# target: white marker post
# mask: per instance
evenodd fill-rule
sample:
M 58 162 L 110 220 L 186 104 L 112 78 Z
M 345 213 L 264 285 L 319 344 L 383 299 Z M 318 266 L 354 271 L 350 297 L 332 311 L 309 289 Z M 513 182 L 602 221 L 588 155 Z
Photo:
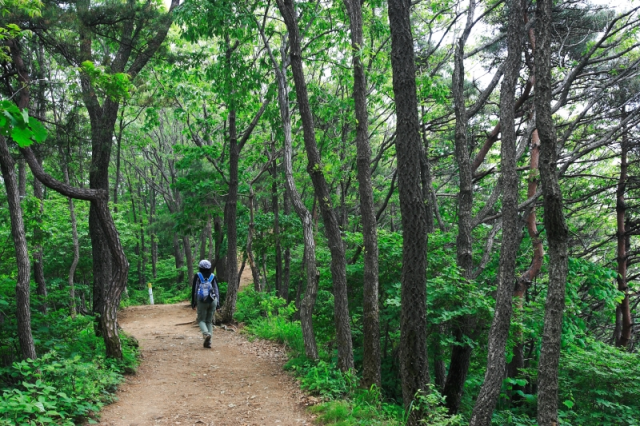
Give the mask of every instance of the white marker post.
M 154 301 L 152 288 L 152 284 L 150 283 L 148 283 L 149 299 L 150 305 L 154 305 Z

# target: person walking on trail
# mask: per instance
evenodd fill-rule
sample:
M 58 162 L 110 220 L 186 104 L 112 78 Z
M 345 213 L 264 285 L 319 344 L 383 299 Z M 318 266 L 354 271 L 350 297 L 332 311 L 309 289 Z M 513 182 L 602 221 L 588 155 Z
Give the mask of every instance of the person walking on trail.
M 219 308 L 219 292 L 217 280 L 212 272 L 211 264 L 207 259 L 199 261 L 199 272 L 193 277 L 191 305 L 193 310 L 197 309 L 197 322 L 203 334 L 204 341 L 203 346 L 206 348 L 211 348 L 211 341 L 213 329 L 212 321 L 215 310 Z

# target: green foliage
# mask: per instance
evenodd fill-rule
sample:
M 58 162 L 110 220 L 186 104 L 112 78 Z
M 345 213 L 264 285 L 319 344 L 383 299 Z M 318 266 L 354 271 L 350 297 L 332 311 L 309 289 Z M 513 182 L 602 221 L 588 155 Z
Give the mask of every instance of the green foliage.
M 122 377 L 116 370 L 107 366 L 103 358 L 97 357 L 92 361 L 83 360 L 80 355 L 65 359 L 55 352 L 50 352 L 38 359 L 14 363 L 12 367 L 3 370 L 3 375 L 9 375 L 11 379 L 20 384 L 8 389 L 4 388 L 0 403 L 1 424 L 35 424 L 53 423 L 73 426 L 77 421 L 97 413 L 104 404 L 112 400 L 108 392 L 114 392 Z
M 30 145 L 34 142 L 43 142 L 47 136 L 47 132 L 43 125 L 33 117 L 29 117 L 27 109 L 20 110 L 11 100 L 4 100 L 0 102 L 0 134 L 6 137 L 10 137 L 21 147 L 26 147 Z
M 602 425 L 640 425 L 640 373 L 637 368 L 640 358 L 638 353 L 629 353 L 601 342 L 591 340 L 569 345 L 563 350 L 559 369 L 559 401 L 564 424 L 591 426 Z
M 272 318 L 275 316 L 281 316 L 286 319 L 291 319 L 296 309 L 293 303 L 287 304 L 285 300 L 276 296 L 275 293 L 257 292 L 252 288 L 248 288 L 239 294 L 237 301 L 234 319 L 240 322 L 245 322 L 248 326 L 265 318 Z
M 115 101 L 126 100 L 131 97 L 131 92 L 134 87 L 130 81 L 130 75 L 123 73 L 109 73 L 106 67 L 100 66 L 96 67 L 91 61 L 84 61 L 78 70 L 88 76 L 93 86 L 103 97 L 107 97 Z
M 444 405 L 445 401 L 444 397 L 437 391 L 432 384 L 427 391 L 417 393 L 411 408 L 422 413 L 421 424 L 436 426 L 462 426 L 465 420 L 459 415 L 450 416 L 447 409 Z

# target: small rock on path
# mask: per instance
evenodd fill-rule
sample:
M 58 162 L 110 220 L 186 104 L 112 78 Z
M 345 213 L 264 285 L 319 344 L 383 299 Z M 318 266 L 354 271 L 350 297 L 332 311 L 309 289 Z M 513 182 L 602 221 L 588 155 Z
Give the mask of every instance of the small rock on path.
M 138 339 L 143 358 L 136 375 L 128 376 L 117 392 L 118 401 L 104 408 L 100 418 L 100 425 L 136 426 L 157 425 L 213 425 L 217 426 L 308 425 L 312 423 L 311 417 L 303 408 L 304 397 L 295 380 L 281 370 L 286 358 L 284 351 L 277 345 L 262 341 L 251 342 L 236 332 L 215 327 L 211 350 L 203 348 L 202 336 L 194 321 L 195 313 L 187 303 L 173 305 L 140 306 L 127 308 L 119 314 L 119 323 L 126 332 Z

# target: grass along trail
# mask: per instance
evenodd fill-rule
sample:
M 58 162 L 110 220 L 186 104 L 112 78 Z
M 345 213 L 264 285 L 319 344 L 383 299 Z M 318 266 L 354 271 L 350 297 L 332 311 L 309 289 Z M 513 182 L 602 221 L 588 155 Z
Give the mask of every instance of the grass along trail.
M 118 401 L 104 408 L 100 418 L 100 425 L 213 425 L 217 426 L 292 425 L 311 424 L 311 417 L 300 404 L 304 397 L 295 380 L 281 370 L 287 356 L 278 345 L 260 341 L 250 342 L 237 332 L 215 327 L 211 349 L 204 349 L 200 331 L 194 323 L 195 313 L 187 303 L 174 305 L 136 306 L 121 311 L 119 317 L 120 326 L 139 341 L 142 359 L 136 375 L 128 376 L 117 392 Z M 246 285 L 247 279 L 243 274 L 242 284 Z

